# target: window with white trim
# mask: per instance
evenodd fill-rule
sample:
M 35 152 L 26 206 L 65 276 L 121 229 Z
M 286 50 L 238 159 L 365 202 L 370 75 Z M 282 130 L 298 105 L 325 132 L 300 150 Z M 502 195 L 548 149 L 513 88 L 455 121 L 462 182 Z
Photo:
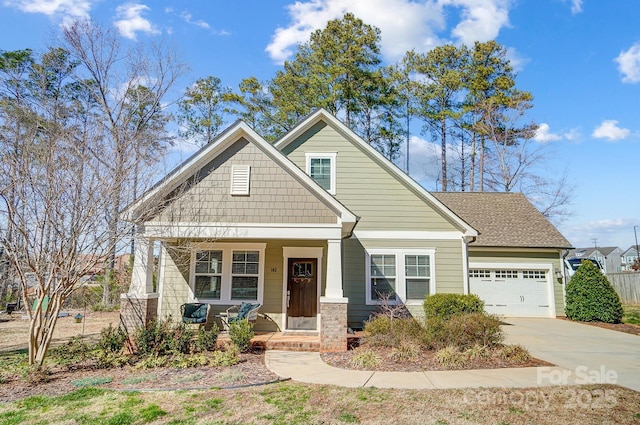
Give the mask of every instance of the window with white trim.
M 214 250 L 210 251 L 204 251 L 196 252 L 195 267 L 195 283 L 194 294 L 196 298 L 219 300 L 221 296 L 222 264 L 223 252 L 220 250 Z
M 232 275 L 231 290 L 231 300 L 257 300 L 259 269 L 259 251 L 233 251 Z
M 336 153 L 306 153 L 306 173 L 312 178 L 322 187 L 330 193 L 336 195 Z
M 385 254 L 372 254 L 370 258 L 370 283 L 371 299 L 378 301 L 387 298 L 394 301 L 396 300 L 395 286 L 396 278 L 396 259 L 395 255 Z
M 264 280 L 264 254 L 266 243 L 246 243 L 236 244 L 216 243 L 209 249 L 194 249 L 192 253 L 191 286 L 192 298 L 197 301 L 215 304 L 238 304 L 244 301 L 262 303 Z
M 386 299 L 392 302 L 402 302 L 406 304 L 422 304 L 426 295 L 434 292 L 435 286 L 433 278 L 434 274 L 434 260 L 435 250 L 395 249 L 368 249 L 366 253 L 366 302 L 370 305 L 375 305 Z
M 430 271 L 430 257 L 427 255 L 422 255 L 413 254 L 409 255 L 405 255 L 405 271 L 406 293 L 406 300 L 424 300 L 429 291 Z

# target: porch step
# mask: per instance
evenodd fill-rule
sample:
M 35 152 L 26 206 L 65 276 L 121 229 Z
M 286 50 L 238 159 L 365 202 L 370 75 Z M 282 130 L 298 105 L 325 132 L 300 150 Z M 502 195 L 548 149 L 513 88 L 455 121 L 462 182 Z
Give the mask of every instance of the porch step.
M 320 338 L 317 334 L 302 334 L 298 333 L 294 334 L 281 333 L 272 333 L 257 335 L 252 339 L 252 346 L 258 347 L 268 350 L 303 351 L 320 351 Z

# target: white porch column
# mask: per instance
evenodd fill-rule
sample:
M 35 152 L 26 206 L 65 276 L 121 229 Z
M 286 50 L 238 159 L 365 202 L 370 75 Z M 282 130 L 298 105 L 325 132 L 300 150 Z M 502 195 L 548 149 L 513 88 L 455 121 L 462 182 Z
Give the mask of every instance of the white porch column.
M 153 273 L 154 265 L 153 250 L 154 252 L 153 240 L 138 234 L 136 240 L 131 282 L 128 293 L 121 295 L 120 321 L 127 333 L 132 333 L 138 328 L 147 324 L 158 315 L 158 294 L 153 292 Z
M 327 240 L 327 264 L 326 279 L 325 296 L 321 298 L 321 302 L 325 302 L 346 303 L 347 301 L 343 294 L 342 271 L 341 244 L 341 239 Z
M 131 283 L 128 294 L 134 296 L 142 296 L 153 293 L 153 259 L 154 243 L 145 237 L 138 236 L 135 247 L 134 263 L 133 265 Z

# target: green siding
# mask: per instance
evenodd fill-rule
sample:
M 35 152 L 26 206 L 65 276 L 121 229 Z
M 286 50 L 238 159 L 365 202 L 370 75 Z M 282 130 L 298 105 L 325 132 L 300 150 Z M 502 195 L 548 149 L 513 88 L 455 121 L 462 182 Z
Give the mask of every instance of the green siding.
M 564 303 L 564 294 L 565 286 L 559 283 L 555 278 L 555 271 L 558 270 L 562 271 L 560 256 L 560 251 L 546 251 L 542 250 L 530 251 L 508 251 L 486 250 L 480 250 L 469 248 L 469 263 L 479 262 L 494 263 L 502 263 L 506 262 L 519 263 L 546 264 L 552 264 L 553 268 L 552 274 L 553 284 L 553 291 L 555 300 L 556 316 L 565 316 Z
M 348 325 L 353 328 L 363 328 L 363 323 L 378 308 L 374 305 L 366 305 L 366 291 L 365 248 L 384 248 L 395 249 L 400 248 L 435 249 L 435 280 L 437 293 L 464 293 L 464 283 L 462 241 L 453 240 L 431 240 L 427 241 L 405 240 L 390 240 L 372 239 L 360 240 L 354 237 L 343 241 L 343 282 L 345 297 L 349 297 L 348 312 Z M 412 305 L 407 307 L 413 316 L 423 317 L 422 305 Z
M 284 276 L 286 272 L 283 257 L 283 247 L 323 247 L 323 254 L 321 291 L 323 291 L 326 283 L 326 241 L 275 240 L 266 242 L 265 259 L 263 305 L 259 312 L 267 317 L 259 317 L 255 327 L 256 331 L 280 331 L 283 313 L 282 309 Z M 189 248 L 165 243 L 162 250 L 163 279 L 161 289 L 162 304 L 160 314 L 161 318 L 171 317 L 180 318 L 180 305 L 189 301 L 190 260 L 191 256 Z M 219 240 L 226 243 L 234 242 L 243 243 L 261 242 L 265 241 L 242 239 L 244 240 Z M 217 313 L 225 310 L 231 305 L 212 305 L 213 311 Z
M 322 122 L 317 124 L 282 150 L 302 170 L 306 169 L 306 153 L 337 153 L 336 166 L 336 198 L 360 218 L 357 230 L 376 230 L 451 231 L 460 230 L 451 221 L 429 205 L 423 198 L 391 174 L 362 149 L 349 141 L 332 127 Z

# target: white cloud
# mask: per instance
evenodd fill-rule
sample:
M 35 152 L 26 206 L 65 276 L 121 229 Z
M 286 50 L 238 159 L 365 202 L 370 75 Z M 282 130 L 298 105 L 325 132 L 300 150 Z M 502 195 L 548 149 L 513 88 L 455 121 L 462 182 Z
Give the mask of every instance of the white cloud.
M 148 6 L 137 3 L 126 3 L 116 7 L 116 12 L 117 18 L 114 24 L 122 36 L 136 41 L 136 32 L 143 32 L 152 35 L 156 35 L 161 32 L 148 20 L 141 15 L 145 12 L 151 9 Z
M 388 60 L 394 60 L 400 57 L 408 50 L 415 48 L 419 51 L 426 51 L 445 42 L 438 34 L 446 30 L 445 7 L 459 8 L 463 19 L 452 31 L 452 35 L 460 42 L 486 41 L 495 38 L 503 26 L 508 25 L 508 10 L 511 0 L 312 0 L 295 2 L 287 7 L 291 20 L 289 26 L 277 28 L 266 50 L 275 62 L 282 63 L 293 55 L 297 45 L 308 41 L 311 32 L 325 27 L 328 21 L 341 18 L 345 13 L 350 12 L 368 24 L 378 27 L 381 31 L 381 48 L 383 56 Z
M 613 60 L 618 63 L 618 69 L 623 75 L 622 81 L 626 83 L 635 83 L 640 82 L 640 43 L 636 43 L 625 51 L 623 51 Z
M 576 223 L 568 222 L 561 231 L 570 241 L 575 247 L 593 247 L 595 238 L 597 241 L 597 245 L 601 247 L 608 246 L 617 246 L 625 250 L 634 243 L 634 239 L 633 226 L 637 224 L 637 219 L 621 218 L 615 218 L 611 219 L 605 219 L 588 221 Z
M 183 11 L 180 16 L 186 23 L 200 27 L 205 29 L 209 29 L 210 25 L 206 22 L 203 20 L 193 20 L 192 14 L 186 11 Z
M 599 126 L 595 128 L 592 134 L 592 137 L 597 138 L 605 138 L 611 141 L 627 138 L 631 133 L 629 129 L 618 127 L 618 120 L 604 120 Z
M 545 143 L 553 141 L 561 140 L 562 136 L 558 134 L 550 132 L 550 126 L 546 123 L 541 123 L 536 131 L 534 138 L 537 141 L 541 143 Z
M 571 0 L 571 13 L 575 15 L 576 14 L 580 13 L 583 11 L 582 6 L 583 0 Z
M 461 14 L 463 20 L 452 30 L 452 34 L 463 44 L 471 45 L 476 41 L 486 41 L 494 39 L 497 37 L 501 28 L 509 25 L 508 13 L 509 13 L 510 0 L 443 0 L 443 4 L 460 7 L 462 9 Z
M 89 12 L 91 8 L 91 0 L 4 0 L 5 6 L 16 8 L 24 12 L 31 13 L 39 13 L 51 16 L 61 16 L 65 19 L 89 19 Z

